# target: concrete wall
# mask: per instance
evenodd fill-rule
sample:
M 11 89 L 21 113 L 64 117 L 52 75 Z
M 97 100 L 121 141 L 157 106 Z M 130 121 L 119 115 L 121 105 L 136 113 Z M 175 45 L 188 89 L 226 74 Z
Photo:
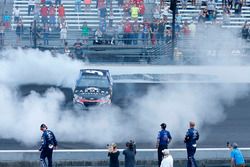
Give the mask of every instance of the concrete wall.
M 99 166 L 107 166 L 108 164 L 107 150 L 103 149 L 97 149 L 93 150 L 55 150 L 53 158 L 54 164 L 57 166 Z M 0 150 L 0 166 L 7 166 L 17 167 L 21 166 L 30 167 L 34 167 L 39 166 L 39 157 L 40 153 L 35 150 Z M 230 162 L 230 151 L 227 149 L 212 149 L 197 149 L 196 158 L 200 166 L 204 166 L 223 167 L 229 166 Z M 157 153 L 155 149 L 138 149 L 136 157 L 138 167 L 152 167 L 156 166 L 157 162 Z M 185 166 L 186 160 L 186 149 L 170 149 L 172 155 L 175 161 L 175 167 L 181 167 Z M 243 154 L 247 161 L 250 160 L 250 148 L 241 148 Z M 121 166 L 123 163 L 124 157 L 123 155 L 120 156 Z

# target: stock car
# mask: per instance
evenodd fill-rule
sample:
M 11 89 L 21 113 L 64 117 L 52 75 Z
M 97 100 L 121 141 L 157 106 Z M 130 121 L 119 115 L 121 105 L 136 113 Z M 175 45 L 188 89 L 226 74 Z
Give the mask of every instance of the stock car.
M 74 87 L 73 94 L 73 104 L 75 108 L 80 109 L 87 109 L 92 106 L 97 106 L 107 104 L 111 104 L 112 92 L 113 81 L 111 76 L 109 70 L 97 69 L 80 69 L 80 74 L 76 82 L 75 89 Z

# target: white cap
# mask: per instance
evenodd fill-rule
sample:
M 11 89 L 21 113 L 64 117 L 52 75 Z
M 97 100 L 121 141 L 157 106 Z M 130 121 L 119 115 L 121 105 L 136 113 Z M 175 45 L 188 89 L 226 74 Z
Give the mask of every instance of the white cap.
M 163 152 L 162 153 L 165 155 L 169 155 L 170 154 L 169 149 L 165 149 L 161 151 Z

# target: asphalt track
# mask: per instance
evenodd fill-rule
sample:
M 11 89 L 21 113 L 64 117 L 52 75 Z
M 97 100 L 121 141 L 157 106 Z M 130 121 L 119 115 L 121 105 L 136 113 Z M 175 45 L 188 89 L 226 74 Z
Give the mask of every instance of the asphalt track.
M 238 99 L 232 106 L 224 108 L 226 114 L 226 118 L 225 120 L 214 125 L 210 125 L 205 128 L 207 136 L 205 140 L 199 142 L 199 148 L 222 148 L 226 146 L 227 141 L 233 142 L 237 142 L 241 147 L 250 147 L 250 110 L 249 112 L 250 104 L 250 95 L 249 95 L 241 99 Z M 138 98 L 147 92 L 148 89 L 152 86 L 159 86 L 159 84 L 114 84 L 114 96 L 113 103 L 121 107 L 125 107 L 130 104 L 132 96 L 134 99 Z M 0 150 L 9 150 L 33 149 L 37 149 L 38 147 L 37 145 L 33 146 L 26 146 L 12 139 L 0 139 Z M 80 149 L 89 148 L 87 149 L 96 148 L 101 148 L 96 146 L 88 143 L 80 142 L 76 143 L 64 142 L 60 142 L 60 149 Z M 140 143 L 140 141 L 137 141 L 137 148 L 154 148 L 154 141 L 151 143 Z M 171 145 L 171 148 L 184 148 L 183 142 L 176 142 Z M 27 86 L 20 89 L 25 95 L 29 89 L 32 89 L 32 86 Z M 119 145 L 125 145 L 123 143 Z M 127 91 L 120 91 L 125 90 Z M 39 90 L 42 91 L 42 89 Z

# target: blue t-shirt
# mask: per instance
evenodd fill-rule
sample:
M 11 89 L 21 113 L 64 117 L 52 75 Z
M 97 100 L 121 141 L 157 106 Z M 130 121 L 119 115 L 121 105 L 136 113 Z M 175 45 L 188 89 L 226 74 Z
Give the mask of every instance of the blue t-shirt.
M 169 139 L 173 139 L 172 138 L 169 131 L 165 130 L 160 130 L 162 131 L 159 131 L 157 138 L 160 142 L 159 141 L 159 145 L 168 145 Z
M 231 158 L 233 158 L 235 162 L 236 166 L 237 165 L 245 164 L 244 158 L 241 152 L 238 148 L 236 148 L 232 150 L 231 153 Z
M 186 147 L 196 147 L 195 144 L 196 146 L 196 142 L 199 138 L 199 134 L 197 130 L 193 128 L 192 128 L 188 129 L 188 130 L 186 134 L 185 139 Z

